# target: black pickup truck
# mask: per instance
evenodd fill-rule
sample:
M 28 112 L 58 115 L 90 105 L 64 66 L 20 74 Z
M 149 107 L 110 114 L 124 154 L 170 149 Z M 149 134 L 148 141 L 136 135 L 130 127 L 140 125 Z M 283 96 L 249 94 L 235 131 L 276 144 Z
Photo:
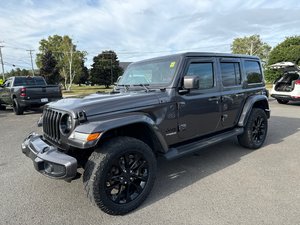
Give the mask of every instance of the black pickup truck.
M 146 60 L 133 63 L 128 67 L 111 94 L 95 94 L 82 98 L 73 98 L 60 100 L 46 105 L 39 123 L 43 128 L 43 135 L 32 133 L 22 143 L 22 152 L 32 159 L 35 169 L 48 177 L 70 181 L 78 177 L 78 167 L 84 168 L 83 179 L 85 189 L 90 200 L 105 212 L 111 214 L 124 214 L 136 208 L 146 199 L 154 183 L 157 171 L 156 167 L 157 157 L 163 157 L 170 160 L 199 151 L 211 145 L 236 136 L 243 147 L 250 149 L 259 149 L 263 144 L 267 134 L 270 112 L 265 90 L 264 79 L 261 64 L 259 58 L 253 56 L 211 53 L 185 53 Z
M 39 107 L 44 105 L 49 102 L 61 99 L 62 95 L 60 87 L 57 85 L 47 85 L 43 77 L 37 76 L 33 77 L 27 76 L 19 76 L 17 77 L 12 77 L 8 78 L 5 82 L 0 88 L 0 109 L 5 109 L 5 105 L 12 105 L 16 115 L 21 115 L 26 108 L 30 108 Z

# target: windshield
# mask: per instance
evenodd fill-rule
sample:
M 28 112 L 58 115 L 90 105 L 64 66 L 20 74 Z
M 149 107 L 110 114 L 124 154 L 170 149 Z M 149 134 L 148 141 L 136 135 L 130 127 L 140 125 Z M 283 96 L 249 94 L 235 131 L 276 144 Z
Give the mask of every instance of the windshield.
M 176 68 L 177 68 L 179 59 L 177 58 L 166 58 L 168 59 L 163 59 L 143 62 L 130 65 L 119 80 L 118 85 L 152 85 L 165 86 L 171 83 L 174 77 Z

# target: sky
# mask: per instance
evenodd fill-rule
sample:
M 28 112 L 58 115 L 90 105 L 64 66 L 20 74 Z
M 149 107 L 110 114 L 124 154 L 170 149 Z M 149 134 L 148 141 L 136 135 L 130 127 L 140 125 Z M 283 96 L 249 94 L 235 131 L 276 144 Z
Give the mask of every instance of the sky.
M 93 57 L 105 50 L 114 50 L 117 54 L 120 61 L 131 62 L 153 57 L 189 51 L 216 52 L 230 52 L 230 45 L 235 38 L 259 34 L 263 41 L 274 47 L 289 36 L 300 35 L 300 0 L 294 0 L 175 0 L 58 0 L 0 0 L 0 46 L 4 46 L 2 50 L 5 71 L 10 71 L 14 66 L 27 69 L 31 68 L 29 49 L 34 50 L 33 55 L 34 66 L 36 69 L 35 60 L 35 54 L 38 53 L 39 41 L 53 35 L 68 35 L 73 39 L 73 43 L 77 45 L 77 49 L 88 53 L 85 65 L 90 68 Z

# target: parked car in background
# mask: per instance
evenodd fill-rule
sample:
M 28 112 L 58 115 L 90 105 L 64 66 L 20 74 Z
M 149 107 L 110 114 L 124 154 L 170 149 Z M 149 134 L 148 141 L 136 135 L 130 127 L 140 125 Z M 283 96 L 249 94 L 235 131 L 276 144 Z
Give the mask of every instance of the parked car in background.
M 281 62 L 271 65 L 270 68 L 275 69 L 282 71 L 282 76 L 274 82 L 271 92 L 271 97 L 275 98 L 279 104 L 286 104 L 290 101 L 300 101 L 300 69 L 298 66 L 291 62 Z
M 12 105 L 16 115 L 20 115 L 23 114 L 24 110 L 28 108 L 40 107 L 52 101 L 58 100 L 62 98 L 62 94 L 61 89 L 58 85 L 47 85 L 47 84 L 43 77 L 37 76 L 33 77 L 27 76 L 19 76 L 17 77 L 12 77 L 8 78 L 5 82 L 0 88 L 0 109 L 5 109 L 7 105 Z

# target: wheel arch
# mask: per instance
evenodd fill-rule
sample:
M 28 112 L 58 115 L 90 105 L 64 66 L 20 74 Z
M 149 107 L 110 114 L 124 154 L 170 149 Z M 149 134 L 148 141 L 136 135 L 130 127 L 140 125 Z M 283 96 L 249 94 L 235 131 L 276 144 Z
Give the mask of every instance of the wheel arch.
M 270 112 L 268 100 L 266 96 L 262 95 L 249 96 L 245 103 L 239 120 L 238 125 L 239 126 L 244 127 L 247 122 L 252 108 L 260 108 L 264 110 L 267 116 L 267 118 L 270 118 Z
M 160 136 L 149 124 L 142 122 L 136 122 L 127 125 L 116 127 L 104 132 L 99 140 L 97 144 L 100 144 L 101 142 L 114 137 L 121 136 L 126 136 L 135 138 L 144 142 L 145 143 L 156 153 L 162 152 L 163 153 L 167 151 L 167 146 L 165 142 L 165 141 L 158 137 Z
M 146 143 L 155 153 L 161 152 L 165 153 L 167 151 L 168 147 L 166 142 L 154 121 L 146 115 L 140 114 L 142 115 L 131 115 L 113 119 L 102 121 L 92 122 L 80 125 L 81 126 L 76 127 L 75 131 L 83 133 L 94 133 L 98 132 L 102 134 L 99 139 L 95 142 L 89 147 L 94 147 L 100 144 L 104 141 L 114 137 L 121 136 L 126 136 L 135 138 L 140 140 Z

